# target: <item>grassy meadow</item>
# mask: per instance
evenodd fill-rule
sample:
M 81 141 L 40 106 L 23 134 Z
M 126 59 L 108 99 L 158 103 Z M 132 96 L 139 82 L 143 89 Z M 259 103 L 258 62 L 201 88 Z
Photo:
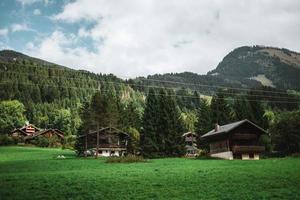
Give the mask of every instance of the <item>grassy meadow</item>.
M 232 161 L 220 160 L 200 160 L 181 158 L 174 158 L 156 159 L 143 163 L 118 164 L 112 163 L 104 163 L 106 158 L 94 159 L 76 158 L 73 152 L 68 150 L 26 147 L 0 147 L 0 199 L 125 199 L 249 199 L 300 199 L 300 158 L 269 159 L 257 161 L 246 161 L 236 160 Z M 67 159 L 56 159 L 57 156 L 63 154 Z

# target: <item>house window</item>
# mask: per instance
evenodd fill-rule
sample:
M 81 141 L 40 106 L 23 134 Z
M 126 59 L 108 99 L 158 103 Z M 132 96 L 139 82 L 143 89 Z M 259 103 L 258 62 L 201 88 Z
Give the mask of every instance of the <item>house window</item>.
M 102 154 L 102 151 L 100 149 L 99 154 Z

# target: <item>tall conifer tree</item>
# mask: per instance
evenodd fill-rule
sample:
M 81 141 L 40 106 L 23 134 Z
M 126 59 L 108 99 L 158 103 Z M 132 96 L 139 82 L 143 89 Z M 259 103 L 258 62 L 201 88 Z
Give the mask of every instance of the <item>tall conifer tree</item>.
M 142 154 L 146 157 L 157 157 L 159 152 L 159 147 L 157 143 L 156 133 L 157 131 L 157 120 L 158 104 L 158 100 L 155 93 L 154 89 L 151 88 L 147 96 L 146 101 L 145 109 L 142 122 L 143 130 L 142 128 L 140 140 L 141 150 Z
M 221 125 L 229 123 L 232 121 L 231 112 L 230 108 L 226 101 L 224 94 L 220 93 L 222 92 L 220 91 L 213 96 L 211 103 L 212 119 L 213 123 L 217 123 Z

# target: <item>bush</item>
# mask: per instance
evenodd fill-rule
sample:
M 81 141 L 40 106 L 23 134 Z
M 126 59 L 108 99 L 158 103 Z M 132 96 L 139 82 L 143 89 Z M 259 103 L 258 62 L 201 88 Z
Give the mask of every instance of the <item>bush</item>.
M 14 139 L 13 138 L 8 136 L 9 135 L 0 135 L 0 145 L 12 145 L 16 144 Z
M 76 140 L 76 136 L 72 135 L 68 136 L 66 136 L 64 142 L 63 146 L 62 147 L 63 149 L 67 149 L 74 150 Z
M 43 137 L 36 137 L 32 143 L 37 146 L 40 147 L 48 147 L 49 145 L 49 140 L 47 138 Z
M 261 145 L 265 147 L 265 151 L 267 152 L 271 152 L 273 149 L 271 141 L 271 138 L 267 135 L 261 135 L 259 139 L 259 145 Z
M 277 151 L 273 151 L 271 152 L 266 152 L 263 154 L 262 154 L 261 158 L 265 159 L 268 158 L 282 158 L 286 156 L 284 152 Z
M 291 157 L 298 158 L 300 158 L 300 153 L 295 153 L 291 154 Z
M 57 136 L 53 136 L 49 138 L 44 138 L 47 139 L 49 144 L 47 145 L 50 147 L 56 147 L 54 148 L 59 147 L 61 147 L 62 146 L 61 141 L 61 139 Z
M 132 155 L 128 155 L 124 157 L 110 157 L 104 162 L 109 163 L 127 163 L 142 162 L 146 162 L 146 160 L 141 156 Z

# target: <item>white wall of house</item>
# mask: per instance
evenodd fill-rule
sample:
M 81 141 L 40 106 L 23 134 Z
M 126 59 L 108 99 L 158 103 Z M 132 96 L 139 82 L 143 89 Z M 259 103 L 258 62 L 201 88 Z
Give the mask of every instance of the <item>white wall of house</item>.
M 259 154 L 254 154 L 254 156 L 252 159 L 249 154 L 242 154 L 242 160 L 259 160 Z
M 102 150 L 102 152 L 99 152 L 99 156 L 107 157 L 112 156 L 120 156 L 120 152 L 115 150 L 116 151 L 106 150 Z
M 259 160 L 259 154 L 254 154 L 254 160 Z
M 233 160 L 233 155 L 232 151 L 227 151 L 225 152 L 215 153 L 210 155 L 211 157 L 220 158 L 224 159 Z
M 242 160 L 249 160 L 250 159 L 249 154 L 242 154 Z

